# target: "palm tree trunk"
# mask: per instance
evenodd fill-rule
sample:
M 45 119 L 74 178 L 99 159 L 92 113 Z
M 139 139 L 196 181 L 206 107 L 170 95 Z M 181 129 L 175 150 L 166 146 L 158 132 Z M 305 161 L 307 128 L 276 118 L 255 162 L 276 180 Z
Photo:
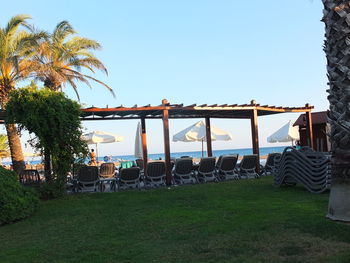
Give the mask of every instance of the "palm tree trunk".
M 350 18 L 350 1 L 342 0 L 322 0 L 324 5 L 324 14 L 323 21 L 325 24 L 325 40 L 324 49 L 327 59 L 327 70 L 329 82 L 328 99 L 330 103 L 329 118 L 329 122 L 331 126 L 331 131 L 330 138 L 332 146 L 332 181 L 328 212 L 327 217 L 334 220 L 350 221 Z
M 19 174 L 24 170 L 25 166 L 25 164 L 22 149 L 20 140 L 19 136 L 17 132 L 17 129 L 15 124 L 5 124 L 7 132 L 8 140 L 11 153 L 11 157 L 13 166 L 13 170 L 18 174 Z

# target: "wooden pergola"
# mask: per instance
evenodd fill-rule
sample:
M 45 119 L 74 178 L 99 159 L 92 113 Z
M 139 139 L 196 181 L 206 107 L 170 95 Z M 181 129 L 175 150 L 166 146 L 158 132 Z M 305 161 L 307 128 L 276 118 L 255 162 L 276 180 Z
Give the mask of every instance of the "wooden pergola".
M 171 184 L 170 144 L 169 129 L 169 119 L 204 118 L 206 123 L 207 150 L 208 156 L 212 156 L 212 149 L 210 121 L 211 118 L 251 119 L 251 128 L 253 153 L 258 155 L 258 161 L 259 159 L 258 117 L 263 116 L 281 113 L 297 113 L 306 112 L 307 134 L 311 143 L 310 147 L 313 148 L 313 137 L 311 112 L 314 107 L 308 104 L 303 107 L 280 107 L 258 104 L 253 99 L 250 104 L 246 104 L 240 105 L 236 104 L 228 105 L 227 104 L 221 105 L 206 105 L 208 104 L 198 105 L 194 104 L 185 106 L 182 104 L 171 104 L 164 98 L 161 105 L 157 106 L 148 105 L 139 107 L 137 105 L 130 107 L 98 108 L 94 107 L 82 109 L 82 115 L 81 119 L 84 121 L 99 120 L 116 120 L 141 119 L 142 134 L 141 139 L 142 139 L 144 167 L 146 168 L 148 159 L 146 132 L 146 119 L 163 119 L 164 146 L 166 173 L 166 180 L 167 186 Z

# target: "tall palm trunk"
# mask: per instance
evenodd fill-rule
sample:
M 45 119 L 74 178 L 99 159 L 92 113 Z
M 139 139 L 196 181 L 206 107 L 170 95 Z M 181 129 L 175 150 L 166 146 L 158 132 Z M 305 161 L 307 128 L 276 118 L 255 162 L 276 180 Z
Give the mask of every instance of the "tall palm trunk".
M 24 156 L 23 155 L 21 144 L 16 125 L 14 124 L 5 123 L 6 130 L 7 132 L 8 140 L 11 156 L 13 166 L 13 170 L 18 174 L 22 174 L 21 173 L 25 168 Z M 6 109 L 6 104 L 8 101 L 8 99 L 7 95 L 1 94 L 0 99 L 1 97 L 1 100 L 0 105 L 2 109 Z
M 12 162 L 13 166 L 13 170 L 18 174 L 20 174 L 23 170 L 25 168 L 25 164 L 21 145 L 20 139 L 18 135 L 16 125 L 14 124 L 5 124 L 7 132 L 8 139 L 11 155 Z
M 324 5 L 324 14 L 323 21 L 325 24 L 325 42 L 324 49 L 327 59 L 327 70 L 329 82 L 328 99 L 330 103 L 329 120 L 331 127 L 330 139 L 332 144 L 332 181 L 328 213 L 327 217 L 334 220 L 350 221 L 350 1 L 340 0 L 322 0 Z

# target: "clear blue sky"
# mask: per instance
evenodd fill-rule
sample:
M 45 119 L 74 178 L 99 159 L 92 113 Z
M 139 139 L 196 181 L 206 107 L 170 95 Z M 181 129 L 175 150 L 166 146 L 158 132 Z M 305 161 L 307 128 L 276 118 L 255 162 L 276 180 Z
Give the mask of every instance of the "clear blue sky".
M 297 0 L 289 1 L 268 0 L 234 1 L 229 0 L 207 1 L 203 0 L 153 1 L 72 1 L 62 0 L 58 2 L 17 0 L 15 4 L 7 2 L 0 11 L 1 23 L 3 27 L 10 17 L 16 14 L 29 14 L 33 17 L 32 22 L 41 29 L 52 31 L 56 24 L 63 20 L 68 20 L 80 35 L 96 40 L 104 47 L 95 54 L 105 63 L 109 73 L 108 77 L 99 73 L 94 76 L 105 82 L 115 90 L 117 97 L 113 98 L 106 89 L 97 85 L 91 90 L 83 84 L 79 84 L 81 102 L 88 106 L 94 105 L 98 107 L 123 105 L 127 106 L 152 104 L 157 106 L 164 97 L 172 103 L 197 104 L 220 104 L 249 103 L 251 99 L 256 99 L 257 103 L 282 106 L 304 106 L 305 102 L 314 105 L 316 111 L 328 109 L 328 103 L 326 97 L 326 61 L 322 48 L 324 36 L 324 25 L 320 20 L 322 16 L 322 1 Z M 120 143 L 101 145 L 99 155 L 114 154 L 132 154 L 137 121 L 104 121 L 83 123 L 87 130 L 102 130 L 125 136 L 125 141 Z M 251 146 L 250 122 L 237 120 L 214 120 L 212 124 L 231 132 L 235 139 L 231 142 L 214 142 L 213 149 L 243 148 Z M 290 119 L 295 120 L 298 114 L 281 114 L 283 115 L 259 118 L 260 146 L 275 146 L 266 142 L 266 138 Z M 161 120 L 147 121 L 149 152 L 154 153 L 163 152 L 162 125 Z M 198 120 L 171 120 L 170 125 L 170 136 Z M 171 143 L 171 151 L 200 150 L 200 143 Z M 65 90 L 71 98 L 76 98 L 70 87 Z

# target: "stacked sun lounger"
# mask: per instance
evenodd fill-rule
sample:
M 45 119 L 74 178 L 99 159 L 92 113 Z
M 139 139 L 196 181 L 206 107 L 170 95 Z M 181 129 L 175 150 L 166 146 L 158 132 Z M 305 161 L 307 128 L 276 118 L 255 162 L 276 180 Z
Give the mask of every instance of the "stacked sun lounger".
M 275 185 L 279 186 L 284 185 L 294 185 L 298 183 L 303 185 L 308 190 L 313 193 L 322 193 L 330 187 L 331 180 L 330 167 L 330 158 L 328 155 L 321 152 L 316 152 L 308 148 L 303 148 L 300 150 L 291 147 L 287 147 L 284 151 L 280 158 L 275 158 L 275 167 L 273 172 Z

